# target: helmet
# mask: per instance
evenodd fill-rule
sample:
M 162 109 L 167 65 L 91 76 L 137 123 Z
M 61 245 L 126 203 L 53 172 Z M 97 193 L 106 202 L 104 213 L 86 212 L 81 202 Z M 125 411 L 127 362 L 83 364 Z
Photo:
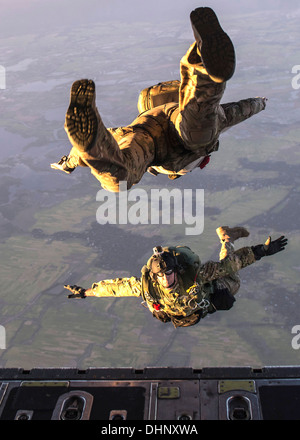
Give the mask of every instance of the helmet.
M 153 254 L 149 261 L 148 265 L 151 277 L 156 278 L 157 273 L 165 273 L 168 271 L 175 271 L 178 265 L 176 257 L 172 253 L 163 250 L 162 246 L 158 246 L 153 249 Z

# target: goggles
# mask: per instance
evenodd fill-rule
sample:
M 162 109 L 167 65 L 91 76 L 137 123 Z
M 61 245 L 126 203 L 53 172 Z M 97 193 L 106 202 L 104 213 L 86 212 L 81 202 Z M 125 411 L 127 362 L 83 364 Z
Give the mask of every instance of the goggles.
M 169 269 L 169 270 L 163 272 L 159 272 L 155 275 L 159 277 L 163 277 L 165 275 L 169 276 L 170 275 L 175 272 L 174 271 L 173 269 Z

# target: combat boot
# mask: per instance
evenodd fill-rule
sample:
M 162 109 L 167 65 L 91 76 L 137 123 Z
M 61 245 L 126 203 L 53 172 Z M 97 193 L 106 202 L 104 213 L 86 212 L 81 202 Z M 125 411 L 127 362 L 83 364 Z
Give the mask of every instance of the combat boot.
M 70 97 L 70 103 L 66 114 L 65 123 L 65 129 L 72 145 L 80 152 L 87 152 L 93 145 L 97 136 L 98 124 L 98 113 L 95 102 L 95 83 L 91 80 L 82 79 L 74 82 L 71 88 Z
M 204 65 L 208 74 L 213 81 L 219 83 L 223 83 L 232 77 L 235 69 L 235 53 L 233 45 L 230 38 L 223 30 L 219 23 L 217 16 L 211 8 L 205 7 L 200 7 L 191 12 L 190 17 L 192 27 L 199 51 Z
M 72 145 L 75 151 L 73 155 L 77 157 L 79 165 L 88 166 L 91 168 L 91 172 L 100 180 L 103 187 L 112 191 L 118 191 L 118 182 L 122 180 L 130 180 L 127 175 L 127 170 L 124 166 L 124 160 L 117 142 L 110 131 L 104 125 L 96 106 L 96 97 L 95 84 L 92 80 L 82 79 L 74 82 L 71 88 L 70 97 L 70 102 L 65 119 L 65 130 Z M 114 174 L 112 177 L 112 170 L 114 170 Z
M 237 227 L 230 228 L 227 226 L 223 226 L 216 229 L 216 232 L 219 238 L 222 245 L 219 255 L 219 259 L 222 260 L 227 257 L 233 256 L 234 252 L 234 247 L 233 242 L 238 239 L 244 237 L 249 237 L 249 232 L 245 228 L 237 226 Z
M 223 226 L 216 229 L 216 232 L 222 244 L 224 242 L 229 242 L 233 243 L 236 240 L 243 237 L 247 237 L 249 236 L 249 232 L 244 228 L 239 226 L 231 228 L 227 226 Z

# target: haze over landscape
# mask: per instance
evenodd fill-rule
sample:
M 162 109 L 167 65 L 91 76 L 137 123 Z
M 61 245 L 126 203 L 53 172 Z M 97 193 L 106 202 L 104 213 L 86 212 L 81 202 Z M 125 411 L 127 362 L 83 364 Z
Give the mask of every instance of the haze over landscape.
M 136 1 L 31 1 L 2 0 L 0 44 L 0 64 L 5 70 L 5 87 L 0 87 L 0 165 L 1 169 L 0 214 L 0 324 L 6 331 L 6 348 L 0 348 L 0 367 L 102 367 L 191 366 L 195 368 L 219 366 L 299 365 L 299 351 L 292 347 L 292 327 L 300 325 L 299 252 L 300 233 L 299 216 L 299 138 L 300 92 L 293 67 L 299 65 L 300 11 L 297 1 L 209 1 L 204 6 L 213 6 L 234 43 L 237 57 L 236 73 L 228 83 L 222 103 L 255 96 L 268 96 L 267 110 L 221 135 L 219 150 L 205 169 L 173 181 L 164 176 L 145 175 L 139 186 L 149 193 L 152 188 L 204 189 L 204 232 L 196 236 L 185 235 L 186 224 L 156 225 L 109 224 L 101 225 L 95 220 L 99 203 L 96 199 L 100 186 L 87 169 L 79 168 L 71 176 L 51 170 L 50 164 L 69 152 L 70 145 L 63 128 L 71 84 L 78 78 L 93 78 L 97 88 L 97 104 L 105 124 L 110 128 L 128 124 L 137 116 L 137 102 L 140 90 L 162 81 L 179 78 L 179 61 L 194 40 L 188 16 L 191 10 L 202 5 L 193 1 L 154 1 L 142 6 Z M 137 298 L 69 300 L 63 284 L 77 284 L 87 288 L 100 279 L 140 275 L 140 270 L 156 245 L 186 244 L 199 254 L 202 261 L 218 260 L 219 244 L 215 230 L 218 226 L 240 224 L 250 229 L 250 236 L 239 241 L 236 247 L 262 243 L 270 234 L 273 239 L 286 234 L 290 243 L 285 252 L 262 260 L 240 272 L 242 283 L 234 306 L 229 312 L 219 312 L 207 317 L 195 327 L 178 329 L 155 320 Z

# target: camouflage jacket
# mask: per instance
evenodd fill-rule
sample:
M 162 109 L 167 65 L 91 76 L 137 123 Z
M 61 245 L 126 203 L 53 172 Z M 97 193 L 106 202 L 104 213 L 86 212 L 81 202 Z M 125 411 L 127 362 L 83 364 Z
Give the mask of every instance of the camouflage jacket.
M 167 174 L 177 173 L 184 168 L 201 157 L 206 156 L 219 149 L 219 135 L 231 127 L 242 122 L 265 109 L 265 103 L 263 99 L 259 97 L 257 98 L 249 98 L 234 102 L 219 105 L 217 109 L 218 119 L 218 126 L 209 143 L 204 146 L 193 149 L 188 148 L 175 130 L 173 120 L 176 116 L 179 109 L 178 104 L 172 103 L 156 107 L 141 114 L 127 127 L 111 128 L 108 129 L 117 141 L 121 150 L 129 154 L 125 147 L 131 144 L 133 135 L 143 147 L 140 160 L 138 157 L 130 158 L 128 165 L 129 170 L 134 165 L 136 168 L 139 164 L 142 168 L 147 161 L 147 158 L 153 156 L 153 160 L 149 164 L 160 173 L 163 172 Z M 138 170 L 131 170 L 134 175 Z
M 92 285 L 92 292 L 91 296 L 100 297 L 142 297 L 145 301 L 150 311 L 155 315 L 158 311 L 163 312 L 169 317 L 187 317 L 200 310 L 202 318 L 208 313 L 212 313 L 215 311 L 211 300 L 214 293 L 214 281 L 231 275 L 237 272 L 241 269 L 255 262 L 255 258 L 251 247 L 244 247 L 234 252 L 231 256 L 217 262 L 209 261 L 202 265 L 196 262 L 178 275 L 178 280 L 177 284 L 171 291 L 167 291 L 158 284 L 150 280 L 147 289 L 143 276 L 143 272 L 141 278 L 135 277 L 113 279 L 100 281 Z

